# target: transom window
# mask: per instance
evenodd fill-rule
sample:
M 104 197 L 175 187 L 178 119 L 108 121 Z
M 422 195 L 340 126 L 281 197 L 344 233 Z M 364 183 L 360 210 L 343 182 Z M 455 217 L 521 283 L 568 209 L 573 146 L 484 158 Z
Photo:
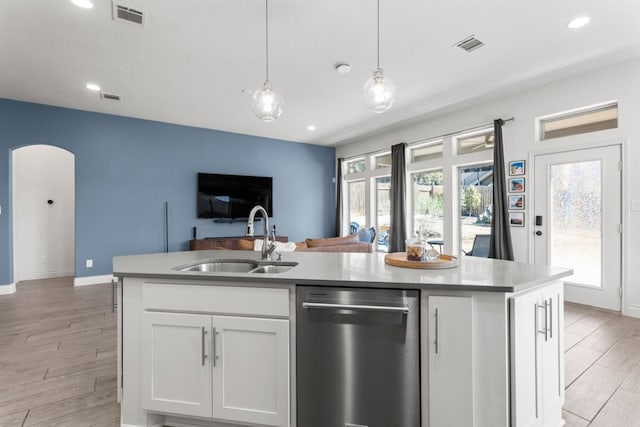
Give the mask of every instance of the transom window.
M 360 158 L 352 160 L 351 160 L 347 162 L 346 163 L 347 174 L 351 174 L 363 172 L 366 170 L 366 165 L 365 158 Z
M 469 135 L 457 138 L 457 154 L 466 154 L 481 151 L 492 150 L 494 146 L 494 134 L 493 130 L 489 130 Z
M 390 168 L 391 166 L 391 154 L 392 153 L 389 152 L 381 154 L 375 156 L 374 159 L 374 169 L 379 169 Z
M 410 148 L 410 162 L 413 163 L 422 161 L 442 158 L 443 154 L 443 144 L 442 140 L 438 140 Z
M 541 140 L 545 140 L 597 131 L 609 129 L 613 129 L 618 127 L 618 107 L 617 103 L 611 103 L 601 106 L 587 108 L 576 112 L 559 114 L 546 118 L 540 119 L 540 134 Z

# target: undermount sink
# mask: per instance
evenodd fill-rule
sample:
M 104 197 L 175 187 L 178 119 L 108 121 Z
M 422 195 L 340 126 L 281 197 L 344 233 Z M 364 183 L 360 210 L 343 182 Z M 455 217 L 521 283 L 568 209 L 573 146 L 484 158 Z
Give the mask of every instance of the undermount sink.
M 298 262 L 269 261 L 265 261 L 241 259 L 215 259 L 213 260 L 207 260 L 180 266 L 174 268 L 175 270 L 187 272 L 190 271 L 196 272 L 241 273 L 253 273 L 272 274 L 285 272 L 296 266 Z
M 250 273 L 257 273 L 270 274 L 286 272 L 287 271 L 294 267 L 294 265 L 262 265 L 250 271 Z

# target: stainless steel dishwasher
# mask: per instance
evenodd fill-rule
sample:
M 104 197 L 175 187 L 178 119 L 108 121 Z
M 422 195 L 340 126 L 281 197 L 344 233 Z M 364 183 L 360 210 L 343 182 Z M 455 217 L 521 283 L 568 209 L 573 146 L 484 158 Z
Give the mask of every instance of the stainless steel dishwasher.
M 420 383 L 419 292 L 410 290 L 318 287 L 297 286 L 297 423 L 298 427 L 420 427 Z

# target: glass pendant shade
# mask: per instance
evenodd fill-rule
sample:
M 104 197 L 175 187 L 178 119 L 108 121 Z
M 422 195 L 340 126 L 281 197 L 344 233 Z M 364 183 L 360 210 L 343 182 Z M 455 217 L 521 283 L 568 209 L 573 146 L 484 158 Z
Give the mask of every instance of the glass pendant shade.
M 388 110 L 392 105 L 396 96 L 396 85 L 392 80 L 384 76 L 384 71 L 380 68 L 376 68 L 373 73 L 372 77 L 366 81 L 363 89 L 364 91 L 364 101 L 366 106 L 374 113 L 382 113 Z
M 265 81 L 265 83 L 259 88 L 254 91 L 252 97 L 252 108 L 257 117 L 266 122 L 272 122 L 279 118 L 282 113 L 282 109 L 284 102 L 277 92 L 274 91 L 269 81 Z

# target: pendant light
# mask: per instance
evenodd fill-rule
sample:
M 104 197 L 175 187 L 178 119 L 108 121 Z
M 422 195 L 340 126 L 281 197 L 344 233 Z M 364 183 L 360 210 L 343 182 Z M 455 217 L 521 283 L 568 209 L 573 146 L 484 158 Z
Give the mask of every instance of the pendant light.
M 266 65 L 266 79 L 262 86 L 253 91 L 252 100 L 252 108 L 257 117 L 265 122 L 274 122 L 282 113 L 282 109 L 284 102 L 278 93 L 274 91 L 269 80 L 269 64 L 268 60 L 269 54 L 269 44 L 268 37 L 269 33 L 268 24 L 268 0 L 265 0 L 265 23 Z
M 375 113 L 382 113 L 388 110 L 394 102 L 396 94 L 396 87 L 394 82 L 384 75 L 384 71 L 380 66 L 380 0 L 377 0 L 377 68 L 373 71 L 373 75 L 365 83 L 363 90 L 365 106 Z

